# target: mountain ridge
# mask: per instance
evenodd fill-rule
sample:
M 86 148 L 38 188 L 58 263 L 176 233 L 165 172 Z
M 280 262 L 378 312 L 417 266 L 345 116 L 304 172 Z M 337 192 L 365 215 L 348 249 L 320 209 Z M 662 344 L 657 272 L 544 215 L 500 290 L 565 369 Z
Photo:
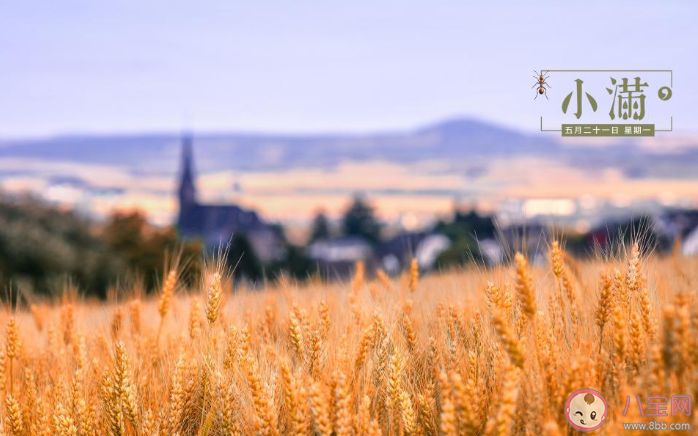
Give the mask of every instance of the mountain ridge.
M 455 117 L 421 125 L 417 128 L 382 132 L 345 134 L 341 133 L 299 134 L 239 132 L 202 132 L 193 134 L 197 168 L 202 171 L 243 170 L 274 170 L 303 167 L 332 167 L 347 161 L 382 160 L 404 164 L 444 158 L 450 162 L 469 161 L 486 163 L 495 159 L 528 156 L 557 160 L 592 169 L 614 166 L 635 177 L 654 174 L 652 167 L 659 168 L 667 176 L 674 174 L 690 175 L 698 160 L 698 150 L 692 149 L 669 155 L 649 153 L 629 143 L 604 147 L 588 147 L 565 144 L 555 135 L 521 133 L 515 129 L 472 118 Z M 138 171 L 153 171 L 172 172 L 179 158 L 181 134 L 154 133 L 103 135 L 61 135 L 53 138 L 18 140 L 0 140 L 0 158 L 24 158 L 92 164 L 118 165 Z

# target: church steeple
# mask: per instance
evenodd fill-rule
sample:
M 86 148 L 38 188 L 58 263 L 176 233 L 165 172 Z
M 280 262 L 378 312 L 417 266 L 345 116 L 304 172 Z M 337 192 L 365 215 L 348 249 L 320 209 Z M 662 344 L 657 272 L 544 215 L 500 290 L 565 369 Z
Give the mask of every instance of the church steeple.
M 178 193 L 180 210 L 180 222 L 181 220 L 183 212 L 191 207 L 196 205 L 196 188 L 194 182 L 193 155 L 192 146 L 192 137 L 188 134 L 184 134 L 182 138 L 182 155 L 180 181 Z

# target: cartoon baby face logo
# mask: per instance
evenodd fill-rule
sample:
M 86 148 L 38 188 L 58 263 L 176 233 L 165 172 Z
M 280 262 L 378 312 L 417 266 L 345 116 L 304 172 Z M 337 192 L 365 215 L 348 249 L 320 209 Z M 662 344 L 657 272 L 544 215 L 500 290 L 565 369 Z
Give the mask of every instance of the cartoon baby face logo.
M 595 430 L 601 427 L 606 420 L 608 407 L 605 398 L 598 392 L 592 389 L 582 389 L 574 392 L 568 397 L 565 406 L 565 415 L 568 422 L 572 427 L 580 431 L 587 432 Z

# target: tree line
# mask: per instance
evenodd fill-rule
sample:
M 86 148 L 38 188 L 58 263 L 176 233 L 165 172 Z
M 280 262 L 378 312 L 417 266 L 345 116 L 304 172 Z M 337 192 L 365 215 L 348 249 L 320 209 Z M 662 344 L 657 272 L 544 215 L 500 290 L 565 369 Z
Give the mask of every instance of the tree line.
M 5 297 L 18 290 L 24 295 L 37 297 L 56 295 L 68 286 L 76 288 L 83 295 L 105 299 L 110 292 L 135 285 L 147 292 L 158 288 L 168 261 L 177 256 L 187 264 L 184 280 L 192 284 L 200 277 L 203 255 L 210 256 L 201 242 L 196 240 L 181 241 L 175 226 L 157 227 L 150 224 L 142 212 L 115 212 L 103 222 L 97 222 L 70 210 L 58 208 L 33 198 L 0 198 L 0 285 L 5 291 Z M 285 275 L 294 279 L 302 280 L 321 273 L 315 263 L 306 256 L 306 247 L 292 244 L 285 237 L 283 227 L 277 224 L 274 228 L 283 244 L 283 257 L 270 262 L 263 262 L 257 257 L 251 244 L 244 233 L 233 234 L 227 248 L 228 267 L 236 279 L 258 282 Z M 333 224 L 323 212 L 319 212 L 311 224 L 308 234 L 308 244 L 337 237 L 359 237 L 376 247 L 384 240 L 384 225 L 377 219 L 374 209 L 367 200 L 357 195 L 349 205 L 338 222 Z M 492 217 L 482 217 L 473 212 L 465 214 L 456 212 L 453 220 L 437 222 L 430 230 L 446 235 L 451 241 L 451 247 L 441 254 L 437 262 L 440 269 L 479 260 L 474 236 L 491 237 L 496 231 Z

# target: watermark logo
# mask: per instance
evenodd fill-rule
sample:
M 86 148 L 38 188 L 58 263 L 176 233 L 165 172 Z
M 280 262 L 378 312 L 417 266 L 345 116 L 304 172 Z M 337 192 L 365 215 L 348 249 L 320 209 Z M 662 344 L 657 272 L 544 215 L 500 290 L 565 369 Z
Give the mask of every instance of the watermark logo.
M 664 116 L 665 110 L 670 110 L 666 104 L 673 97 L 673 70 L 547 70 L 535 71 L 536 82 L 533 87 L 537 89 L 534 99 L 543 94 L 547 99 L 552 90 L 551 81 L 555 83 L 557 99 L 552 96 L 547 103 L 556 106 L 556 118 L 563 118 L 560 128 L 544 128 L 544 116 L 540 116 L 540 130 L 547 132 L 561 132 L 562 136 L 602 137 L 655 136 L 655 132 L 673 132 L 673 116 Z M 549 119 L 552 114 L 549 110 L 546 115 Z
M 608 407 L 607 403 L 602 394 L 595 390 L 586 388 L 575 391 L 567 398 L 564 411 L 566 419 L 570 425 L 577 430 L 584 432 L 588 432 L 593 431 L 601 427 L 605 422 L 607 417 Z
M 692 413 L 692 397 L 689 395 L 672 395 L 670 400 L 665 396 L 654 395 L 647 397 L 644 406 L 640 395 L 636 395 L 638 409 L 641 416 L 658 417 L 668 417 L 669 403 L 671 408 L 671 417 L 681 413 L 689 417 Z M 622 414 L 623 416 L 627 415 L 631 402 L 630 396 L 626 396 L 625 407 Z

